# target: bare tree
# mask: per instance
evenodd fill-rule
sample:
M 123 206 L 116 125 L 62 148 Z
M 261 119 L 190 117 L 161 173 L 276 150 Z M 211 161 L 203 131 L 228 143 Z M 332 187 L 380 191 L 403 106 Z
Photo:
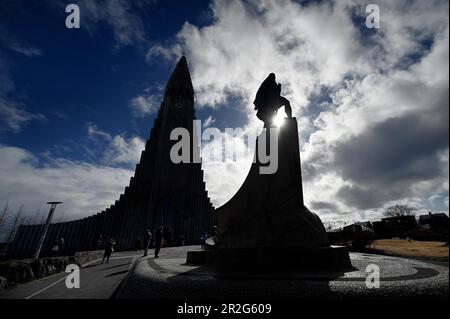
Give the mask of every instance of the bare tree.
M 38 208 L 35 213 L 33 218 L 30 220 L 31 224 L 35 224 L 34 225 L 41 223 L 43 214 L 42 216 L 41 210 L 42 209 Z
M 0 227 L 3 224 L 6 219 L 7 214 L 8 212 L 9 204 L 9 200 L 8 200 L 3 210 L 1 215 L 0 216 Z
M 416 209 L 407 205 L 403 205 L 397 204 L 396 205 L 389 207 L 384 213 L 385 216 L 391 217 L 395 217 L 412 215 L 413 213 Z
M 45 212 L 43 212 L 40 216 L 38 222 L 40 224 L 44 224 L 46 223 L 46 219 L 47 217 Z
M 65 220 L 65 211 L 63 211 L 57 219 L 56 222 L 59 223 L 66 221 Z
M 19 224 L 20 225 L 29 225 L 32 220 L 29 216 L 23 216 L 20 221 Z
M 336 228 L 336 222 L 334 221 L 330 221 L 332 222 L 324 223 L 324 225 L 326 229 L 327 230 L 331 230 L 335 228 Z
M 4 248 L 3 254 L 6 254 L 8 247 L 15 234 L 17 229 L 20 224 L 20 222 L 24 220 L 25 219 L 21 218 L 23 209 L 23 204 L 22 204 L 19 209 L 18 212 L 15 217 L 7 239 L 6 244 Z

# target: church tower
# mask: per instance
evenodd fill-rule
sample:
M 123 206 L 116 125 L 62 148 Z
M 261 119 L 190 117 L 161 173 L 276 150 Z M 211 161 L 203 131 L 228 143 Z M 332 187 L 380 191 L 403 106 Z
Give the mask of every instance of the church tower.
M 193 120 L 195 120 L 194 93 L 186 57 L 181 57 L 166 86 L 164 97 L 140 160 L 125 196 L 129 193 L 139 205 L 141 224 L 136 228 L 137 234 L 144 232 L 147 228 L 153 231 L 158 227 L 163 226 L 170 230 L 170 235 L 175 242 L 183 238 L 186 244 L 194 244 L 199 242 L 202 233 L 207 232 L 211 229 L 214 209 L 209 199 L 205 186 L 201 164 L 193 161 L 194 147 L 198 153 L 198 141 L 194 134 Z M 179 141 L 170 139 L 171 132 L 177 128 L 184 128 L 189 132 L 190 140 L 190 163 L 173 163 L 170 157 L 170 151 L 173 145 Z
M 200 243 L 201 234 L 210 231 L 213 225 L 214 208 L 211 203 L 205 188 L 204 176 L 201 164 L 193 161 L 194 150 L 199 153 L 198 139 L 194 134 L 193 120 L 195 120 L 194 93 L 186 57 L 181 57 L 166 86 L 164 97 L 139 162 L 136 166 L 135 172 L 124 192 L 114 204 L 97 214 L 78 220 L 50 225 L 42 251 L 43 255 L 50 253 L 53 244 L 57 238 L 64 238 L 67 252 L 99 249 L 100 239 L 104 241 L 115 238 L 117 250 L 136 249 L 137 238 L 148 228 L 153 234 L 157 227 L 164 227 L 167 241 L 175 245 L 183 243 L 187 245 Z M 29 257 L 34 251 L 43 225 L 20 225 L 11 250 L 13 257 Z M 184 128 L 189 132 L 191 162 L 175 164 L 170 160 L 170 150 L 177 141 L 170 140 L 170 134 L 174 128 Z
M 208 197 L 203 179 L 203 173 L 200 163 L 194 163 L 193 158 L 194 151 L 198 153 L 198 141 L 194 134 L 193 120 L 195 120 L 194 93 L 186 58 L 182 57 L 175 68 L 166 86 L 165 95 L 143 154 L 142 166 L 150 166 L 154 165 L 151 176 L 143 176 L 142 179 L 148 179 L 150 193 L 148 199 L 147 217 L 145 224 L 151 229 L 160 226 L 167 226 L 171 228 L 175 237 L 184 237 L 186 244 L 197 243 L 202 233 L 209 231 L 212 225 L 213 208 Z M 171 132 L 177 128 L 184 128 L 189 132 L 190 140 L 190 163 L 173 163 L 170 157 L 170 151 L 173 145 L 178 142 L 170 139 Z

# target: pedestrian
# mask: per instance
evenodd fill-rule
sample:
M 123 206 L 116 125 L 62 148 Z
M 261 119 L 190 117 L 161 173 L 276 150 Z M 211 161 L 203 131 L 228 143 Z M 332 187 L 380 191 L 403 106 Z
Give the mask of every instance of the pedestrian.
M 207 235 L 205 234 L 204 233 L 201 237 L 201 249 L 204 250 L 205 250 L 205 242 L 207 238 Z
M 152 237 L 152 235 L 149 229 L 147 229 L 144 234 L 142 238 L 143 247 L 144 249 L 144 253 L 143 257 L 147 256 L 148 254 L 148 250 Z
M 159 258 L 159 253 L 162 245 L 163 239 L 163 228 L 161 227 L 159 227 L 156 232 L 155 235 L 155 254 L 154 258 Z
M 135 248 L 136 252 L 140 250 L 140 248 L 141 250 L 143 245 L 142 244 L 143 240 L 142 236 L 140 236 L 136 238 L 135 244 Z
M 103 264 L 106 258 L 106 263 L 108 263 L 111 255 L 114 250 L 115 243 L 114 239 L 110 239 L 110 241 L 105 245 L 105 249 L 103 258 L 102 263 Z
M 178 246 L 184 246 L 184 238 L 181 234 L 180 236 L 178 236 L 176 244 Z
M 97 249 L 102 249 L 103 247 L 103 236 L 100 234 L 97 240 Z
M 62 236 L 58 242 L 58 252 L 61 256 L 64 250 L 64 246 L 65 242 L 63 237 Z
M 53 256 L 57 256 L 58 255 L 59 247 L 59 240 L 55 240 L 55 241 L 52 247 L 52 254 Z
M 168 247 L 172 246 L 172 234 L 171 230 L 167 227 L 165 231 L 163 231 L 163 236 L 164 240 L 163 241 L 163 245 L 164 247 Z
M 213 226 L 210 233 L 211 236 L 209 237 L 213 237 L 217 235 L 217 226 Z

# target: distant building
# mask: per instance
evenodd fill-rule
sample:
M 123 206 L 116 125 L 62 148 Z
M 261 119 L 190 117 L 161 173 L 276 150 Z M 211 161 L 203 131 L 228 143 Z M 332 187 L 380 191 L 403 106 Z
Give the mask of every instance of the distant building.
M 373 226 L 371 222 L 369 221 L 365 221 L 367 222 L 357 222 L 353 224 L 343 227 L 342 231 L 347 232 L 356 232 L 369 231 L 373 231 Z
M 390 217 L 384 218 L 380 221 L 375 221 L 357 222 L 346 226 L 333 229 L 327 231 L 330 241 L 335 243 L 339 243 L 360 238 L 362 233 L 373 233 L 376 239 L 387 239 L 396 237 L 405 238 L 407 237 L 420 240 L 431 240 L 448 241 L 448 236 L 450 225 L 450 219 L 448 215 L 444 213 L 430 213 L 419 216 L 417 221 L 416 216 L 412 215 Z
M 383 218 L 381 221 L 376 221 L 372 223 L 377 238 L 385 238 L 402 237 L 406 237 L 408 232 L 417 230 L 419 226 L 416 219 L 414 215 L 408 215 L 406 216 L 399 216 Z
M 443 231 L 448 232 L 449 228 L 449 217 L 444 213 L 436 213 L 434 214 L 430 212 L 428 214 L 419 216 L 419 225 L 428 227 L 429 229 L 433 231 L 441 232 Z
M 363 249 L 367 245 L 371 243 L 374 238 L 374 232 L 372 223 L 369 221 L 365 222 L 357 222 L 340 228 L 329 230 L 327 233 L 330 243 L 337 245 L 345 245 L 351 247 L 355 249 Z

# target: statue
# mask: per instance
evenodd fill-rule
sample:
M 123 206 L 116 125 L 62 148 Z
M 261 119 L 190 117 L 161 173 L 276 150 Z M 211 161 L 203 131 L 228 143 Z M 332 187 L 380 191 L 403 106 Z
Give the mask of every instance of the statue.
M 280 95 L 281 91 L 281 84 L 277 83 L 274 73 L 270 73 L 268 77 L 264 80 L 257 92 L 256 97 L 253 103 L 255 106 L 254 110 L 257 110 L 257 117 L 265 123 L 264 127 L 266 128 L 271 126 L 273 119 L 276 115 L 279 108 L 285 105 L 285 111 L 288 117 L 288 118 L 292 118 L 292 111 L 289 100 L 284 97 Z
M 257 117 L 263 121 L 266 129 L 257 138 L 256 147 L 260 138 L 267 138 L 272 130 L 276 131 L 277 146 L 276 150 L 277 168 L 272 174 L 261 174 L 260 168 L 267 165 L 259 160 L 260 153 L 255 150 L 255 157 L 245 180 L 234 196 L 226 203 L 215 210 L 215 220 L 217 224 L 217 232 L 206 250 L 188 252 L 187 263 L 217 265 L 221 268 L 229 264 L 233 270 L 248 265 L 252 271 L 259 270 L 265 271 L 264 268 L 285 270 L 292 266 L 294 270 L 298 267 L 349 267 L 351 263 L 346 247 L 334 247 L 330 246 L 325 228 L 319 216 L 312 212 L 304 205 L 297 119 L 293 118 L 289 101 L 280 95 L 281 85 L 276 82 L 273 72 L 263 82 L 257 92 L 254 102 Z M 286 113 L 289 118 L 285 120 L 282 128 L 272 127 L 273 119 L 281 106 L 285 106 Z

